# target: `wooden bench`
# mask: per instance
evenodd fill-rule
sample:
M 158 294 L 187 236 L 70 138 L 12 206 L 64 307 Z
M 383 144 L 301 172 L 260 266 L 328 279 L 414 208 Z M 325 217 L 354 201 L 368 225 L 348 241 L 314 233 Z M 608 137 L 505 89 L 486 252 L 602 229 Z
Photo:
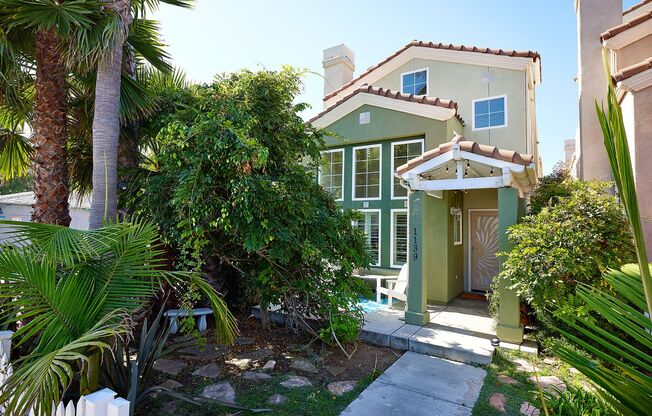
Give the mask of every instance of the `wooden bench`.
M 170 318 L 171 323 L 170 334 L 176 334 L 179 329 L 179 323 L 178 321 L 179 317 L 186 317 L 188 316 L 199 317 L 199 320 L 197 324 L 197 328 L 201 333 L 207 329 L 207 324 L 206 315 L 213 315 L 213 310 L 209 308 L 199 308 L 191 310 L 178 309 L 174 309 L 164 312 L 166 317 Z

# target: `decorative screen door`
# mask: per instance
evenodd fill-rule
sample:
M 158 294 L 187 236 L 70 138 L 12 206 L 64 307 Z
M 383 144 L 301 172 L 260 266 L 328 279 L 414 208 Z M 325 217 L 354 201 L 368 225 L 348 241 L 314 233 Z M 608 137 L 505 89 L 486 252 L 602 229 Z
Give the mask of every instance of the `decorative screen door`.
M 498 250 L 498 218 L 497 211 L 471 211 L 470 219 L 471 223 L 470 231 L 471 247 L 471 291 L 487 291 L 491 284 L 493 277 L 497 275 L 499 266 L 496 254 Z

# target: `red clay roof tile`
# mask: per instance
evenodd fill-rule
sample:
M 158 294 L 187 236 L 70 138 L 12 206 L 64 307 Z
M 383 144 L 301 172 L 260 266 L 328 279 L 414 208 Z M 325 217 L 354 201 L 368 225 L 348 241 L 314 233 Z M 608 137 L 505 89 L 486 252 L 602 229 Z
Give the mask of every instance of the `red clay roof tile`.
M 604 32 L 600 36 L 601 43 L 602 42 L 641 24 L 651 19 L 652 19 L 652 11 L 638 16 L 630 21 L 614 27 Z
M 624 68 L 620 71 L 612 76 L 614 82 L 619 82 L 650 69 L 652 69 L 652 57 L 651 57 L 637 64 Z
M 636 10 L 639 8 L 644 6 L 652 1 L 652 0 L 644 0 L 640 2 L 623 11 L 623 15 L 627 14 Z

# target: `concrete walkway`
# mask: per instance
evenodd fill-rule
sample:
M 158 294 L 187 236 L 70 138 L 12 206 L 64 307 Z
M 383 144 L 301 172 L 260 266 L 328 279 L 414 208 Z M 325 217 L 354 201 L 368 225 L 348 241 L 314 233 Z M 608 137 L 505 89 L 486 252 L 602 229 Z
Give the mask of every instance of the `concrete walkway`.
M 370 416 L 389 415 L 412 416 L 469 416 L 478 397 L 486 375 L 486 370 L 465 364 L 408 351 L 378 378 L 354 401 L 340 414 L 344 416 Z

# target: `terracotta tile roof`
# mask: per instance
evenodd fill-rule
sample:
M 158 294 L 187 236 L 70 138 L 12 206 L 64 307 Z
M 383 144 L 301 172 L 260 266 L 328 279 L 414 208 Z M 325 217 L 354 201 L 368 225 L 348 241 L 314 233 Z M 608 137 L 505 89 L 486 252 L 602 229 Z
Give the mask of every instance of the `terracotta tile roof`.
M 652 10 L 635 18 L 630 21 L 614 27 L 604 32 L 600 36 L 601 43 L 602 42 L 630 29 L 643 23 L 651 19 L 652 19 Z
M 644 6 L 652 1 L 652 0 L 644 0 L 640 2 L 623 11 L 623 15 L 627 14 L 636 10 L 639 8 Z
M 440 155 L 452 150 L 453 144 L 458 143 L 461 150 L 495 159 L 527 166 L 534 162 L 534 156 L 527 154 L 521 154 L 517 152 L 508 150 L 500 149 L 494 146 L 481 144 L 468 140 L 456 133 L 455 137 L 449 142 L 441 144 L 436 148 L 428 151 L 416 158 L 412 159 L 405 164 L 397 168 L 397 173 L 402 174 Z
M 652 57 L 651 57 L 637 64 L 624 68 L 620 71 L 612 76 L 614 82 L 619 82 L 650 69 L 652 69 Z
M 447 100 L 423 95 L 405 94 L 388 89 L 381 88 L 368 85 L 363 85 L 310 119 L 307 123 L 311 123 L 318 119 L 338 106 L 360 93 L 366 93 L 406 101 L 422 104 L 436 106 L 455 110 L 455 116 L 463 126 L 465 123 L 461 116 L 457 112 L 458 107 L 457 103 L 451 100 Z
M 428 47 L 428 48 L 480 53 L 516 57 L 524 57 L 533 59 L 533 61 L 540 60 L 540 53 L 531 51 L 521 51 L 485 48 L 480 48 L 473 46 L 469 46 L 448 44 L 428 42 L 414 40 L 409 43 L 379 63 L 371 67 L 348 83 L 327 95 L 322 99 L 325 101 L 336 95 L 340 92 L 356 83 L 362 78 L 393 59 L 409 48 L 412 47 Z

